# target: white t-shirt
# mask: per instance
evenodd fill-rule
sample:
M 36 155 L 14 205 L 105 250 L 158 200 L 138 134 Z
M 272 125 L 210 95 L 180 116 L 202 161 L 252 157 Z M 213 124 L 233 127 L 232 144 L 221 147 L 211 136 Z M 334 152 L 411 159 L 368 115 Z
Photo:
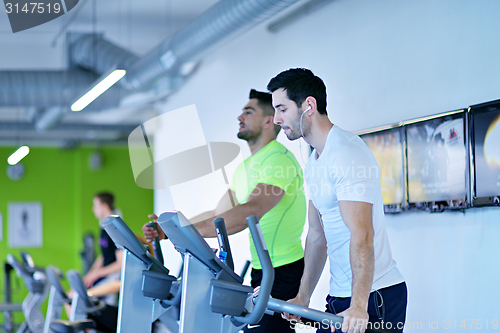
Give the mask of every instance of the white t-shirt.
M 311 155 L 306 166 L 305 178 L 309 187 L 310 197 L 314 205 L 321 215 L 321 219 L 327 243 L 327 250 L 330 266 L 330 295 L 338 297 L 351 297 L 352 275 L 349 252 L 350 240 L 350 232 L 341 217 L 337 201 L 357 201 L 371 203 L 373 207 L 374 249 L 375 264 L 372 291 L 391 286 L 403 282 L 404 278 L 396 267 L 396 262 L 393 260 L 385 226 L 382 196 L 377 163 L 372 153 L 362 140 L 355 134 L 344 130 L 334 125 L 328 135 L 322 154 L 318 157 L 315 149 Z

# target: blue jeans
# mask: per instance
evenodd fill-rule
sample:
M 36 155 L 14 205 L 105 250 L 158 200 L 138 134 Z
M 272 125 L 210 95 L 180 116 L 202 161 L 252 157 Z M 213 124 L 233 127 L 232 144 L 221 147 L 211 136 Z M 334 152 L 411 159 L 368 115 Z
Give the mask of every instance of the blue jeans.
M 379 329 L 388 329 L 403 332 L 406 314 L 407 298 L 407 290 L 406 283 L 404 282 L 399 284 L 384 288 L 371 293 L 368 302 L 368 311 L 369 319 L 368 328 Z M 344 298 L 327 295 L 326 312 L 337 314 L 350 307 L 351 297 Z M 327 325 L 323 325 L 316 331 L 322 333 L 331 332 L 330 328 L 323 327 Z M 334 332 L 341 332 L 340 327 Z

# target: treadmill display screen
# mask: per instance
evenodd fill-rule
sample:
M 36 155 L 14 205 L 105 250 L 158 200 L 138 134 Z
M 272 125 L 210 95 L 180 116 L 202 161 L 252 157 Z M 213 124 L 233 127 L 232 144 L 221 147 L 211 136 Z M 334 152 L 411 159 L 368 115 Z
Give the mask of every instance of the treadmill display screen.
M 473 113 L 474 147 L 475 177 L 476 197 L 500 196 L 500 109 L 494 109 L 489 112 Z
M 382 189 L 383 205 L 403 204 L 403 161 L 401 136 L 400 128 L 396 129 L 388 130 L 362 135 L 361 138 L 373 153 L 379 165 L 379 175 Z
M 407 132 L 408 186 L 409 203 L 433 202 L 465 199 L 466 191 L 466 150 L 464 136 L 464 113 L 437 118 L 411 124 L 406 127 Z

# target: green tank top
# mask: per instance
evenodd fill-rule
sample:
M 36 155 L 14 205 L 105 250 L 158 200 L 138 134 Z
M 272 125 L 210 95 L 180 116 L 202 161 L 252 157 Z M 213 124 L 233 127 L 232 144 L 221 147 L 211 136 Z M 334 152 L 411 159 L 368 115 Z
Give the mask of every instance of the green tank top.
M 248 158 L 238 166 L 233 176 L 232 183 L 230 189 L 235 192 L 236 198 L 239 204 L 245 204 L 250 193 L 255 189 L 257 184 L 262 183 L 275 186 L 286 192 L 278 204 L 265 214 L 259 221 L 270 256 L 274 267 L 282 266 L 296 261 L 304 257 L 301 240 L 306 214 L 306 204 L 303 186 L 303 174 L 300 166 L 292 153 L 281 144 L 273 140 L 255 154 Z M 262 268 L 252 238 L 250 234 L 250 248 L 253 266 L 256 270 Z

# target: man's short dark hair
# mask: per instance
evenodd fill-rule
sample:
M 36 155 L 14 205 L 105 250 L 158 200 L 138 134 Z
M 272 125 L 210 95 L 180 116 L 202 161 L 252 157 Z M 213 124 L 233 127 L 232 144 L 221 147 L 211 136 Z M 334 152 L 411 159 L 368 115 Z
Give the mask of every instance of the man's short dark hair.
M 107 204 L 111 211 L 112 209 L 112 212 L 115 208 L 114 203 L 115 199 L 113 194 L 110 192 L 101 192 L 95 195 L 96 199 L 97 198 L 103 203 Z
M 309 70 L 304 68 L 294 68 L 282 72 L 275 77 L 271 79 L 267 87 L 267 88 L 271 93 L 281 88 L 286 90 L 288 98 L 296 103 L 299 108 L 307 97 L 311 96 L 315 98 L 317 103 L 317 109 L 320 114 L 327 115 L 326 106 L 327 103 L 326 98 L 326 87 L 323 81 Z
M 274 109 L 272 103 L 272 96 L 270 93 L 266 92 L 261 92 L 254 89 L 251 89 L 249 95 L 249 99 L 257 99 L 258 101 L 258 106 L 262 109 L 264 117 L 265 116 L 274 116 Z M 276 134 L 280 132 L 281 127 L 275 124 L 274 129 L 276 133 Z

